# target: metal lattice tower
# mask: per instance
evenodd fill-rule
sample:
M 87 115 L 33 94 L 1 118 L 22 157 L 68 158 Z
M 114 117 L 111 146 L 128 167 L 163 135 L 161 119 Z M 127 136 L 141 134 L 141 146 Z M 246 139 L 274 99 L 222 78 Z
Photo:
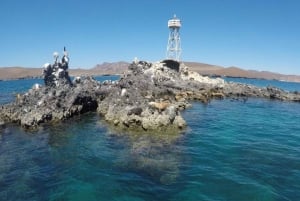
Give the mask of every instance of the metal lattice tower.
M 180 19 L 176 18 L 176 15 L 174 15 L 173 19 L 168 20 L 169 34 L 168 44 L 167 47 L 167 51 L 166 55 L 167 59 L 172 59 L 178 61 L 180 60 L 181 52 L 181 46 L 180 35 L 179 30 L 181 26 L 181 22 Z

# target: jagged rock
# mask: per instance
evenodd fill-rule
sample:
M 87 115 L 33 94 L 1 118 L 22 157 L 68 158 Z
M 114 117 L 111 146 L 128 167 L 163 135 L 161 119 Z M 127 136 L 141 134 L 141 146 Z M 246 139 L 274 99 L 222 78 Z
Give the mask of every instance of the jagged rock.
M 128 115 L 133 115 L 131 114 L 137 115 L 141 115 L 141 114 L 143 111 L 144 110 L 140 107 L 135 107 L 131 109 L 130 109 L 127 114 Z
M 64 55 L 62 58 L 61 62 L 58 62 L 59 55 L 56 51 L 53 56 L 54 56 L 55 60 L 54 64 L 52 65 L 49 63 L 44 64 L 44 73 L 43 71 L 45 85 L 49 87 L 56 87 L 67 84 L 70 85 L 72 85 L 71 79 L 70 79 L 68 71 L 69 60 L 68 53 L 67 54 L 65 47 L 64 50 Z
M 197 100 L 207 104 L 211 99 L 236 98 L 258 97 L 271 99 L 300 102 L 300 93 L 296 92 L 290 93 L 274 87 L 261 88 L 250 85 L 235 83 L 229 83 L 219 78 L 215 79 L 208 78 L 191 71 L 186 66 L 175 61 L 167 61 L 152 63 L 137 61 L 129 65 L 128 69 L 118 82 L 106 81 L 101 83 L 90 77 L 75 78 L 72 84 L 67 73 L 68 65 L 68 58 L 64 57 L 59 65 L 56 60 L 53 65 L 47 63 L 44 76 L 45 86 L 35 85 L 24 94 L 17 94 L 15 102 L 0 106 L 0 131 L 5 127 L 5 122 L 15 122 L 26 128 L 34 128 L 43 123 L 61 121 L 91 111 L 97 111 L 105 121 L 111 123 L 113 129 L 122 130 L 121 134 L 131 132 L 130 139 L 134 139 L 131 150 L 132 160 L 132 168 L 142 171 L 151 176 L 158 179 L 160 183 L 171 184 L 179 175 L 178 163 L 171 154 L 177 154 L 170 145 L 175 142 L 181 137 L 180 133 L 187 125 L 180 112 L 190 106 L 189 100 Z M 170 151 L 166 154 L 165 146 L 170 146 Z
M 222 99 L 228 97 L 238 98 L 257 97 L 289 101 L 295 101 L 300 102 L 300 94 L 296 92 L 290 93 L 274 87 L 261 88 L 245 84 L 226 82 L 220 78 L 214 79 L 202 76 L 197 73 L 190 71 L 188 67 L 175 61 L 167 60 L 160 62 L 152 63 L 141 61 L 136 61 L 129 65 L 128 69 L 117 82 L 107 81 L 102 83 L 98 82 L 91 77 L 83 77 L 77 78 L 71 83 L 67 70 L 69 59 L 65 51 L 65 55 L 59 63 L 57 60 L 59 55 L 55 54 L 55 61 L 53 65 L 49 64 L 45 65 L 44 76 L 45 86 L 35 85 L 26 94 L 17 94 L 15 102 L 1 106 L 0 115 L 0 122 L 15 122 L 20 124 L 25 127 L 32 128 L 37 126 L 45 122 L 52 122 L 59 121 L 70 118 L 75 115 L 77 115 L 91 111 L 97 111 L 106 121 L 111 123 L 115 127 L 133 132 L 136 131 L 161 131 L 165 133 L 170 132 L 178 132 L 186 126 L 186 122 L 182 117 L 180 111 L 185 109 L 190 106 L 188 100 L 197 100 L 207 104 L 212 99 Z
M 180 68 L 180 63 L 176 61 L 172 60 L 163 60 L 162 63 L 169 68 L 176 71 L 177 72 L 179 72 Z
M 80 80 L 80 82 L 76 82 L 76 86 L 72 86 L 69 76 L 67 72 L 69 59 L 66 52 L 62 59 L 61 63 L 57 62 L 58 55 L 55 53 L 55 62 L 53 65 L 49 64 L 45 65 L 48 67 L 44 71 L 44 76 L 45 86 L 43 86 L 36 84 L 30 90 L 24 94 L 17 94 L 15 102 L 2 106 L 2 109 L 0 113 L 0 120 L 19 123 L 21 125 L 26 128 L 34 128 L 42 123 L 54 121 L 59 121 L 67 119 L 75 115 L 81 114 L 90 111 L 95 111 L 98 105 L 98 95 L 101 87 L 99 83 L 91 77 L 87 77 Z
M 186 81 L 195 81 L 207 84 L 210 84 L 216 86 L 222 87 L 225 83 L 225 81 L 223 79 L 219 78 L 212 79 L 208 77 L 204 76 L 202 76 L 198 73 L 193 71 L 190 71 L 187 66 L 185 66 L 182 62 L 181 67 L 181 78 Z
M 70 118 L 70 117 L 90 111 L 95 111 L 97 107 L 97 98 L 95 94 L 96 89 L 95 85 L 99 85 L 95 80 L 86 78 L 84 81 L 85 84 L 78 84 L 76 88 L 68 85 L 63 85 L 59 88 L 55 87 L 53 88 L 46 87 L 42 87 L 37 90 L 31 90 L 23 95 L 19 95 L 14 103 L 3 106 L 3 112 L 1 112 L 1 117 L 7 121 L 18 122 L 23 126 L 27 128 L 32 128 L 36 127 L 42 123 L 53 121 L 59 121 Z

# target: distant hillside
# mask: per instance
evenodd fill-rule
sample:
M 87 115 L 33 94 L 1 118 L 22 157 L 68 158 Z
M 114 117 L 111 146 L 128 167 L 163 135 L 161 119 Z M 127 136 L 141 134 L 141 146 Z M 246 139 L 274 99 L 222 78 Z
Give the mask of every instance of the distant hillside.
M 272 79 L 288 81 L 293 82 L 300 82 L 300 75 L 285 75 L 277 73 L 270 72 L 264 71 L 246 70 L 236 67 L 231 67 L 225 68 L 225 67 L 208 64 L 196 62 L 184 62 L 185 65 L 189 67 L 189 69 L 197 72 L 203 75 L 223 76 L 234 77 L 254 78 L 265 79 Z M 121 61 L 122 62 L 118 62 L 97 64 L 94 68 L 88 69 L 69 69 L 70 74 L 71 76 L 90 75 L 96 76 L 100 75 L 113 74 L 122 74 L 128 67 L 129 63 Z M 42 68 L 33 68 L 11 67 L 6 67 L 4 68 L 0 68 L 0 80 L 15 79 L 28 78 L 37 77 L 41 77 L 43 72 Z
M 79 69 L 81 68 L 73 69 L 69 69 L 69 72 L 71 76 L 76 76 L 91 75 L 95 76 L 111 74 L 120 74 L 124 72 L 127 68 L 129 64 L 130 63 L 122 62 L 108 63 L 106 62 L 102 64 L 97 64 L 94 68 L 90 69 Z M 42 77 L 43 69 L 41 68 L 33 68 L 13 67 L 0 67 L 0 80 L 19 79 L 33 78 Z
M 284 75 L 282 74 L 265 71 L 247 70 L 242 69 L 237 67 L 230 67 L 226 68 L 217 66 L 212 66 L 203 64 L 197 65 L 197 63 L 195 63 L 195 65 L 191 69 L 201 74 L 206 75 L 224 76 L 231 77 L 255 78 L 258 79 L 279 80 L 293 82 L 300 82 L 300 76 L 298 75 Z
M 32 68 L 14 67 L 2 67 L 4 68 L 0 68 L 0 80 L 14 79 L 27 78 L 31 78 L 38 77 L 42 75 L 42 71 L 41 68 Z
M 117 62 L 111 63 L 105 62 L 101 64 L 98 64 L 93 68 L 90 70 L 98 74 L 120 74 L 127 70 L 129 64 L 130 63 L 121 61 L 122 62 Z
M 196 62 L 184 62 L 185 65 L 188 66 L 190 70 L 198 72 L 201 72 L 201 74 L 211 74 L 212 70 L 213 71 L 219 70 L 224 68 L 224 67 L 208 64 Z

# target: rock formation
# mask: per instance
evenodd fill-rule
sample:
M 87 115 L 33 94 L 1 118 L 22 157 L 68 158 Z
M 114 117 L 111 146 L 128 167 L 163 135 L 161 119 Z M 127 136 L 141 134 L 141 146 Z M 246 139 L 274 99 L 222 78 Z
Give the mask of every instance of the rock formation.
M 172 133 L 177 132 L 186 126 L 186 121 L 181 117 L 180 111 L 190 106 L 189 100 L 197 100 L 207 104 L 212 99 L 235 98 L 245 100 L 249 97 L 257 97 L 281 100 L 286 101 L 295 101 L 300 102 L 300 94 L 296 92 L 292 93 L 273 87 L 261 88 L 250 85 L 235 83 L 229 83 L 219 78 L 214 79 L 202 76 L 188 69 L 188 67 L 175 61 L 169 60 L 153 63 L 141 61 L 136 61 L 128 66 L 128 70 L 124 72 L 119 81 L 109 81 L 101 83 L 95 80 L 91 77 L 76 77 L 72 83 L 68 73 L 69 57 L 64 49 L 64 55 L 60 63 L 58 60 L 58 54 L 54 54 L 55 59 L 54 64 L 45 64 L 44 75 L 45 86 L 36 85 L 26 93 L 17 96 L 15 102 L 1 106 L 0 117 L 0 122 L 15 122 L 26 128 L 34 128 L 42 123 L 59 121 L 67 119 L 73 116 L 91 111 L 96 111 L 109 123 L 119 129 L 123 129 L 131 131 L 162 131 L 165 133 Z
M 65 47 L 64 48 L 64 56 L 62 57 L 61 62 L 58 61 L 59 57 L 58 53 L 56 52 L 55 51 L 53 55 L 55 60 L 53 65 L 52 65 L 48 63 L 44 64 L 44 73 L 43 71 L 45 85 L 48 87 L 57 87 L 65 85 L 71 85 L 71 80 L 69 76 L 68 70 L 69 60 L 68 54 Z
M 174 151 L 173 144 L 181 135 L 177 135 L 187 125 L 180 112 L 190 106 L 189 101 L 194 100 L 200 101 L 206 104 L 212 99 L 232 98 L 245 101 L 250 97 L 256 97 L 288 101 L 295 101 L 300 102 L 300 93 L 290 93 L 274 87 L 261 88 L 250 85 L 227 82 L 220 78 L 214 79 L 202 76 L 192 71 L 186 66 L 175 61 L 169 60 L 153 63 L 141 61 L 136 61 L 131 64 L 118 81 L 106 81 L 101 83 L 90 77 L 76 77 L 72 83 L 68 74 L 68 59 L 66 52 L 61 62 L 58 62 L 58 55 L 54 53 L 55 59 L 54 64 L 46 64 L 44 71 L 45 86 L 35 85 L 26 93 L 17 95 L 14 102 L 0 106 L 0 132 L 7 122 L 16 123 L 27 129 L 33 129 L 44 123 L 53 123 L 71 118 L 75 115 L 79 115 L 91 111 L 97 111 L 104 121 L 109 123 L 113 129 L 123 131 L 119 133 L 129 132 L 132 140 L 130 155 L 131 161 L 121 161 L 129 168 L 143 172 L 158 179 L 160 183 L 170 184 L 178 177 L 180 156 Z

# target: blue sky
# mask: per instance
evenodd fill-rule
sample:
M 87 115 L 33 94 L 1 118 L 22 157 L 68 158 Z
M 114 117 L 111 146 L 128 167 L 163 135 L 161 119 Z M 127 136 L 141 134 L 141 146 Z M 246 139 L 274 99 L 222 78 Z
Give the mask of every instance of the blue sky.
M 85 68 L 94 67 L 97 63 L 120 61 L 132 61 L 135 56 L 141 60 L 154 61 L 164 59 L 169 31 L 166 22 L 176 14 L 182 21 L 181 37 L 182 45 L 182 61 L 195 61 L 224 66 L 237 66 L 245 69 L 264 70 L 289 74 L 300 74 L 300 1 L 296 0 L 162 0 L 58 0 L 0 0 L 0 66 L 13 66 L 40 67 L 47 62 L 52 62 L 52 52 L 57 51 L 62 52 L 63 46 L 66 46 L 71 58 L 70 68 L 80 67 Z

